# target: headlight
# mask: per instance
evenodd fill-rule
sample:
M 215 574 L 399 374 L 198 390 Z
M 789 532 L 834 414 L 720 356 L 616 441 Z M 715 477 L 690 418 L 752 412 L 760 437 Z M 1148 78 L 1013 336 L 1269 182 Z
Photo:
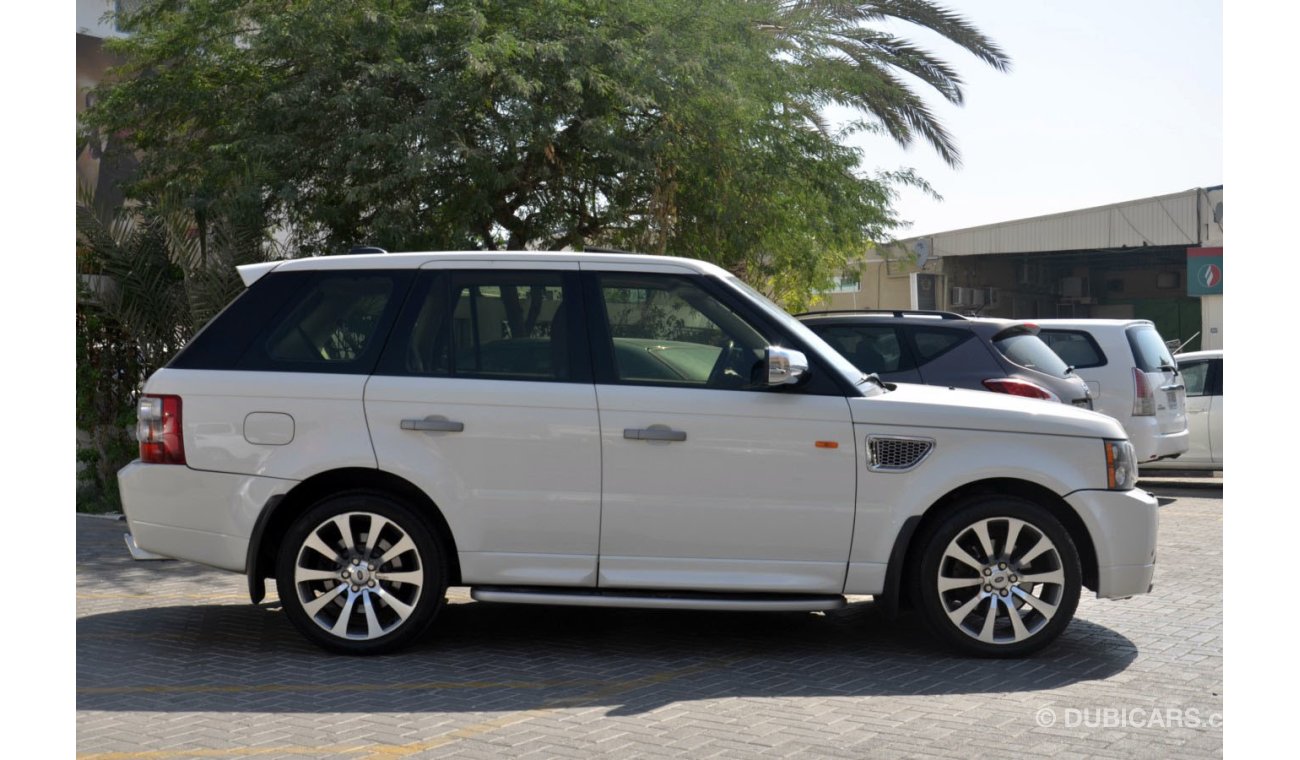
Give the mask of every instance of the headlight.
M 1108 488 L 1114 490 L 1129 490 L 1136 486 L 1138 473 L 1134 448 L 1128 440 L 1115 441 L 1111 440 L 1104 441 L 1106 457 Z

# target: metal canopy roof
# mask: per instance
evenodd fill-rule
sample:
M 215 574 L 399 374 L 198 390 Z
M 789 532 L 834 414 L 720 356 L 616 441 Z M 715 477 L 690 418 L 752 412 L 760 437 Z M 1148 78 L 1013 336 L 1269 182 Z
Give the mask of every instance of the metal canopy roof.
M 1163 246 L 1195 246 L 1221 239 L 1221 221 L 1216 221 L 1215 205 L 1222 202 L 1222 186 L 1195 188 L 1181 192 L 1089 208 L 902 239 L 889 249 L 891 257 L 917 251 L 917 243 L 933 257 L 997 254 L 1097 250 L 1117 250 Z

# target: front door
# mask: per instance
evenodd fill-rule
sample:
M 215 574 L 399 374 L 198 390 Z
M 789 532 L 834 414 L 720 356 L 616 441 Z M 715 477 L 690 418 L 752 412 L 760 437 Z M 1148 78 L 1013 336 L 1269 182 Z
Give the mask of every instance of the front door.
M 742 316 L 735 295 L 714 281 L 695 276 L 598 271 L 583 274 L 597 379 L 603 477 L 599 577 L 600 587 L 810 593 L 842 592 L 852 533 L 857 469 L 849 406 L 843 395 L 819 395 L 792 387 L 768 388 L 764 383 L 764 348 L 787 341 L 758 318 Z

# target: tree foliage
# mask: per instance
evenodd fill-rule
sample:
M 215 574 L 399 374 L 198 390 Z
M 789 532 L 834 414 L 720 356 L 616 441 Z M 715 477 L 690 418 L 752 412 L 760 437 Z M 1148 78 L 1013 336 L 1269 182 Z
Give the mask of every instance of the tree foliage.
M 79 445 L 78 459 L 86 465 L 80 479 L 86 488 L 79 490 L 79 507 L 97 510 L 117 508 L 116 471 L 135 457 L 136 446 L 129 434 L 141 385 L 243 288 L 234 266 L 262 261 L 281 252 L 266 238 L 248 204 L 230 200 L 197 211 L 173 200 L 138 203 L 124 209 L 102 209 L 84 190 L 77 204 L 78 262 L 76 414 L 78 430 L 85 436 Z
M 925 0 L 838 1 L 834 0 L 446 0 L 153 0 L 120 21 L 133 35 L 110 44 L 126 61 L 83 121 L 87 131 L 116 134 L 143 158 L 136 194 L 172 193 L 201 206 L 241 179 L 267 223 L 290 231 L 301 253 L 329 253 L 362 242 L 399 250 L 610 246 L 694 256 L 720 263 L 791 302 L 799 302 L 897 224 L 889 204 L 897 183 L 917 180 L 909 174 L 867 176 L 858 169 L 862 156 L 824 123 L 822 111 L 834 103 L 860 112 L 857 129 L 874 129 L 906 144 L 918 135 L 955 164 L 957 148 L 913 88 L 918 83 L 957 103 L 963 96 L 957 71 L 930 53 L 873 27 L 880 20 L 896 19 L 933 29 L 997 68 L 1007 66 L 1007 56 L 961 18 Z

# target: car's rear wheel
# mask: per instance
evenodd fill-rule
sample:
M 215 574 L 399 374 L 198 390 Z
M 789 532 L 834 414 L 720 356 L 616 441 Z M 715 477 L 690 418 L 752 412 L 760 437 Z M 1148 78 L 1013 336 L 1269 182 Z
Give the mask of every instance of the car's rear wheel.
M 309 639 L 328 650 L 350 654 L 374 654 L 391 651 L 406 645 L 425 631 L 445 600 L 447 577 L 442 547 L 426 523 L 404 502 L 380 492 L 354 491 L 323 499 L 301 516 L 286 533 L 278 556 L 277 583 L 281 600 L 292 623 Z
M 927 625 L 949 645 L 969 655 L 1015 658 L 1036 651 L 1051 643 L 1069 623 L 1077 607 L 1081 589 L 1081 573 L 1077 549 L 1063 525 L 1049 510 L 1032 502 L 1008 495 L 969 499 L 922 537 L 922 551 L 913 570 L 913 592 Z

